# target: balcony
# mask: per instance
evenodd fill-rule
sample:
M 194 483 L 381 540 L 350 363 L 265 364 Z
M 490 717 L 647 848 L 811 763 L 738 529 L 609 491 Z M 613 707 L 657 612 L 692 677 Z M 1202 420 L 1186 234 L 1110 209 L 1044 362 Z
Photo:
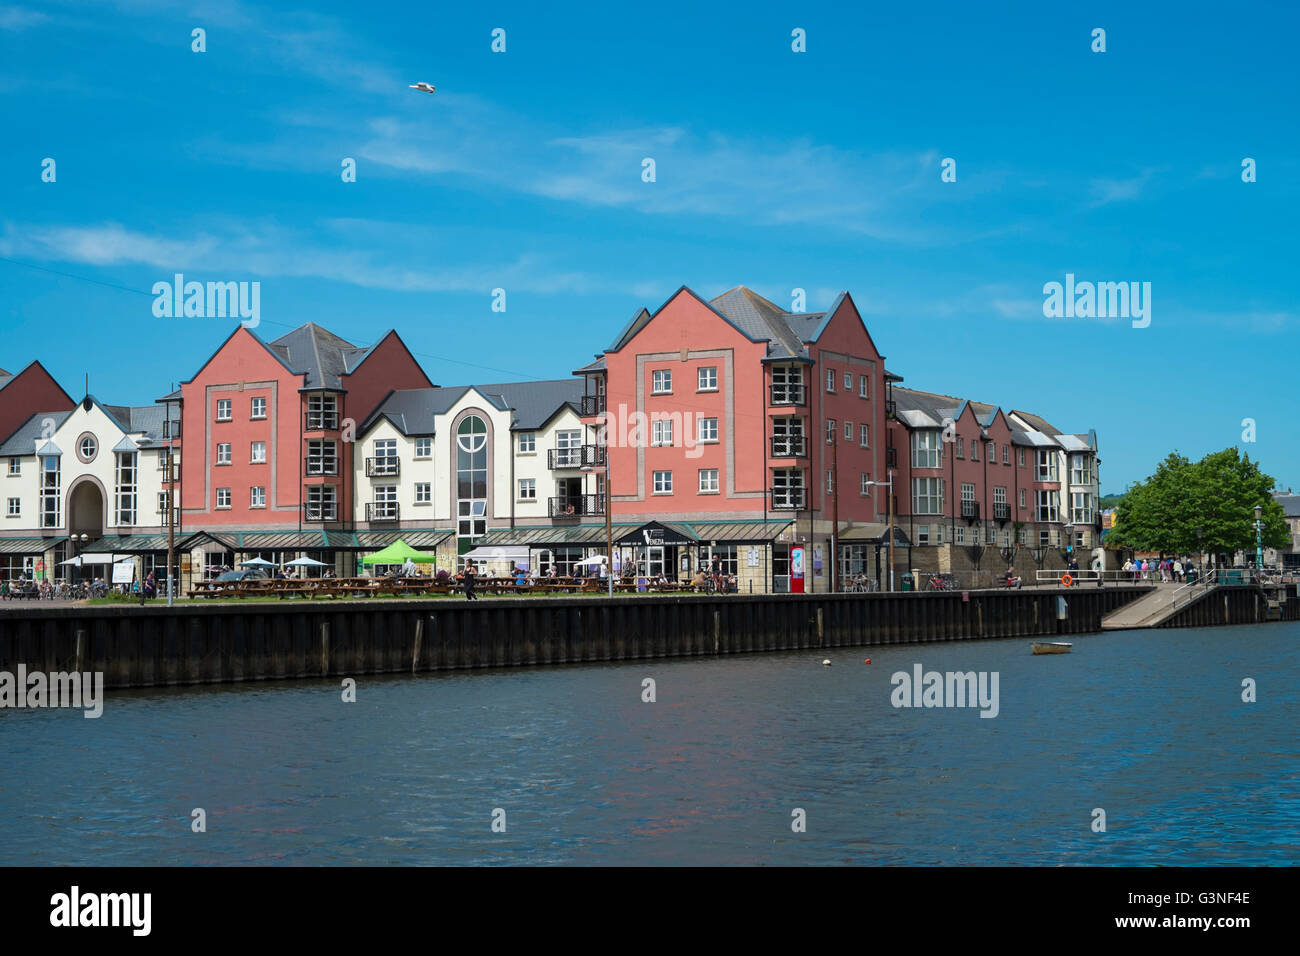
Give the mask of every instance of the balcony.
M 802 406 L 806 404 L 806 387 L 802 384 L 795 384 L 785 383 L 783 384 L 773 384 L 769 385 L 770 395 L 770 405 L 775 406 Z
M 395 521 L 399 520 L 399 503 L 394 501 L 366 502 L 365 509 L 365 521 L 370 522 Z
M 770 454 L 772 458 L 799 458 L 807 456 L 807 449 L 806 436 L 800 435 L 773 435 L 770 440 L 771 448 Z
M 995 502 L 993 506 L 993 516 L 999 523 L 1004 523 L 1010 519 L 1010 506 L 1006 503 L 999 503 Z
M 606 465 L 605 446 L 601 445 L 587 444 L 579 446 L 548 449 L 548 468 L 552 470 L 577 469 L 588 467 L 600 467 Z
M 330 522 L 338 520 L 337 502 L 310 502 L 303 505 L 303 520 L 310 522 Z
M 604 514 L 604 494 L 584 494 L 556 497 L 549 497 L 548 502 L 548 513 L 551 518 L 573 518 Z
M 980 517 L 980 505 L 978 501 L 970 500 L 961 500 L 961 517 L 970 521 L 978 521 Z
M 338 461 L 336 457 L 330 457 L 308 456 L 305 463 L 305 475 L 310 476 L 338 476 Z
M 886 417 L 887 419 L 892 420 L 897 418 L 897 400 L 887 399 L 885 403 Z
M 367 457 L 365 461 L 365 472 L 367 477 L 394 477 L 399 475 L 400 469 L 400 460 L 395 457 Z
M 805 508 L 805 490 L 801 488 L 771 488 L 771 506 L 773 510 L 801 510 Z
M 337 411 L 307 411 L 304 417 L 304 425 L 305 431 L 337 431 L 339 427 L 339 416 Z
M 172 509 L 172 527 L 179 529 L 181 525 L 181 512 L 179 507 Z M 168 525 L 168 517 L 166 508 L 161 508 L 158 510 L 159 520 L 159 525 L 165 529 Z
M 593 417 L 604 413 L 606 406 L 606 397 L 603 395 L 585 395 L 581 397 L 580 410 L 581 417 Z
M 177 439 L 181 437 L 182 429 L 182 424 L 180 420 L 163 421 L 162 436 L 163 439 Z
M 885 461 L 888 468 L 897 468 L 897 451 L 895 447 L 891 446 L 886 449 Z

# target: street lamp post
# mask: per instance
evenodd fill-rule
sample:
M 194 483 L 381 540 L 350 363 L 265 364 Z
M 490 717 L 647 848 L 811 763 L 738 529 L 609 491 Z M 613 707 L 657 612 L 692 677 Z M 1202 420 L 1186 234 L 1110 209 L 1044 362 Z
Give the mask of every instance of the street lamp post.
M 1257 554 L 1256 555 L 1256 572 L 1262 571 L 1263 567 L 1262 540 L 1262 506 L 1257 504 L 1254 508 Z
M 887 530 L 889 550 L 889 591 L 894 592 L 894 574 L 895 558 L 894 553 L 895 537 L 893 525 L 893 479 L 892 470 L 887 470 L 888 481 L 872 481 L 865 483 L 870 486 L 882 486 L 888 488 L 887 514 Z
M 608 595 L 611 599 L 614 594 L 613 581 L 612 511 L 612 492 L 610 468 L 608 460 L 608 446 L 605 446 L 605 465 L 599 469 L 589 466 L 581 467 L 582 471 L 604 476 L 604 505 L 607 545 L 607 555 L 606 574 L 608 586 Z

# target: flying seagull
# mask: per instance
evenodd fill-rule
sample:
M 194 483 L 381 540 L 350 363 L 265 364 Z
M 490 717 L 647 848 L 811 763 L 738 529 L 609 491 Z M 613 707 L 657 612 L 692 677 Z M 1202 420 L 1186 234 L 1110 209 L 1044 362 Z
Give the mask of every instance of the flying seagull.
M 415 89 L 432 94 L 435 92 L 435 87 L 431 84 L 422 81 L 415 84 L 411 84 L 409 88 Z

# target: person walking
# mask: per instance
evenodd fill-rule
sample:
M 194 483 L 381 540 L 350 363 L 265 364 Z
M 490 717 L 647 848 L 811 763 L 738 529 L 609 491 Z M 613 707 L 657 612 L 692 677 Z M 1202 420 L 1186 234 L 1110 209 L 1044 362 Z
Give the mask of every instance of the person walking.
M 475 578 L 476 572 L 472 561 L 466 561 L 465 567 L 463 573 L 463 583 L 466 599 L 470 601 L 478 599 L 474 593 Z

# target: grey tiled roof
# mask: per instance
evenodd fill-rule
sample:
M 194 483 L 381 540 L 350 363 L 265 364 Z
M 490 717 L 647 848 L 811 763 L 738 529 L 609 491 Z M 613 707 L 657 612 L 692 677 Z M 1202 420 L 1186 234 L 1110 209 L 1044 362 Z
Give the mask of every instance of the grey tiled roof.
M 770 341 L 768 352 L 770 357 L 807 357 L 807 350 L 802 342 L 813 339 L 827 313 L 790 313 L 744 286 L 739 286 L 709 301 L 711 306 L 726 317 L 752 339 Z
M 372 347 L 358 347 L 314 323 L 308 323 L 269 343 L 268 347 L 295 372 L 306 376 L 304 388 L 342 388 L 342 376 L 354 370 L 370 351 Z
M 1274 494 L 1274 498 L 1283 508 L 1286 517 L 1300 517 L 1300 495 L 1293 494 L 1289 493 L 1282 493 Z
M 15 376 L 0 369 L 0 390 L 2 390 Z
M 139 447 L 144 448 L 168 444 L 162 430 L 167 408 L 159 405 L 139 406 L 111 406 L 95 402 L 127 435 L 144 437 L 138 439 Z M 12 456 L 31 455 L 35 450 L 35 442 L 43 433 L 43 421 L 47 418 L 52 419 L 57 430 L 72 412 L 68 411 L 53 412 L 38 412 L 21 425 L 0 447 L 0 455 Z M 173 408 L 172 420 L 176 421 L 179 417 Z
M 53 420 L 57 429 L 72 412 L 66 410 L 55 412 L 38 412 L 25 421 L 0 447 L 0 455 L 9 456 L 30 455 L 34 453 L 37 441 L 43 433 L 43 420 L 49 418 Z
M 565 403 L 571 406 L 575 412 L 580 411 L 580 399 L 583 394 L 583 383 L 572 379 L 565 379 L 483 385 L 475 386 L 481 393 L 502 396 L 507 407 L 514 409 L 513 428 L 519 430 L 535 430 L 542 427 Z
M 540 428 L 563 406 L 568 404 L 578 411 L 584 385 L 576 379 L 553 380 L 400 390 L 391 393 L 361 428 L 366 432 L 378 418 L 386 418 L 404 435 L 435 435 L 435 417 L 444 414 L 472 388 L 501 410 L 514 408 L 512 428 L 516 430 L 535 430 Z

